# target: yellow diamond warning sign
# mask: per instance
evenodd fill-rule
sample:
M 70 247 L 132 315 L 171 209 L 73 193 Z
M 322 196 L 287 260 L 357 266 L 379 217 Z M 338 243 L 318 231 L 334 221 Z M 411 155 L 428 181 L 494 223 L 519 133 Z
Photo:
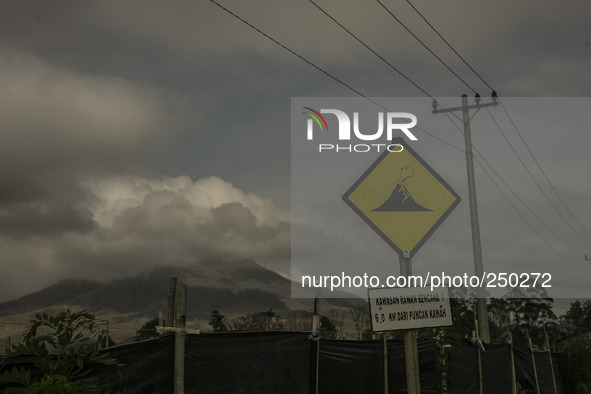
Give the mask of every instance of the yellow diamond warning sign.
M 399 152 L 385 151 L 343 196 L 343 200 L 358 214 L 393 248 L 402 256 L 412 257 L 449 214 L 460 203 L 460 197 L 434 170 L 400 138 L 396 138 L 391 143 L 401 145 L 404 149 Z

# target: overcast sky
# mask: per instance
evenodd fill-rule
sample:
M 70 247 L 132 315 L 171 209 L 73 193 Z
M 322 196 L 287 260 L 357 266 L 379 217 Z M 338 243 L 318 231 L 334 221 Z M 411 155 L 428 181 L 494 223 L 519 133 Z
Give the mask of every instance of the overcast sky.
M 292 97 L 355 97 L 354 93 L 207 0 L 187 2 L 133 1 L 122 2 L 36 1 L 1 2 L 0 16 L 0 302 L 18 297 L 68 277 L 106 279 L 136 274 L 164 264 L 189 265 L 202 258 L 251 258 L 286 275 L 290 273 L 290 114 Z M 591 50 L 590 3 L 577 1 L 432 1 L 414 5 L 502 97 L 573 97 L 577 123 L 560 122 L 556 127 L 540 127 L 540 122 L 508 105 L 519 129 L 558 193 L 587 232 L 591 232 L 591 184 L 589 180 L 591 135 L 584 121 L 591 89 Z M 525 267 L 564 267 L 579 289 L 591 280 L 591 262 L 585 263 L 581 252 L 591 254 L 591 241 L 565 211 L 501 109 L 493 109 L 496 118 L 540 184 L 578 233 L 578 237 L 555 213 L 486 113 L 475 116 L 474 144 L 535 213 L 566 242 L 567 246 L 521 207 L 537 231 L 569 264 L 559 259 L 516 214 L 479 167 L 477 171 L 485 265 L 505 261 L 526 261 Z M 315 64 L 368 97 L 425 97 L 423 93 L 381 61 L 307 1 L 219 1 L 222 5 Z M 457 97 L 472 92 L 399 25 L 376 1 L 318 0 L 318 4 L 431 95 Z M 470 260 L 468 222 L 462 154 L 420 132 L 413 148 L 434 166 L 437 162 L 464 199 L 459 208 L 416 260 L 418 269 L 431 269 L 429 257 L 456 256 Z M 491 92 L 430 29 L 406 1 L 384 1 L 385 5 L 483 97 Z M 461 148 L 462 138 L 443 117 L 440 138 Z M 550 121 L 571 116 L 544 112 Z

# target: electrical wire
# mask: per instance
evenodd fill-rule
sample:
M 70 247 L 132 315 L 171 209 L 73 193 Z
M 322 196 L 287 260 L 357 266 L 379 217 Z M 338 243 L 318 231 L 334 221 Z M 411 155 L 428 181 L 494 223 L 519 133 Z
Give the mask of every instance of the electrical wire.
M 402 75 L 421 91 L 431 98 L 434 98 L 425 91 L 425 90 L 409 79 L 390 63 L 348 29 L 312 0 L 309 0 L 314 6 L 328 17 L 350 35 L 393 69 Z M 531 210 L 511 188 L 503 180 L 504 184 L 510 189 L 516 198 L 529 209 L 532 214 L 550 231 L 562 242 L 576 251 L 581 252 L 578 249 L 565 241 L 557 234 Z M 378 0 L 377 0 L 380 5 L 386 9 L 392 16 L 395 19 L 432 54 L 441 61 L 441 59 L 432 51 L 403 23 L 396 17 Z M 537 182 L 508 139 L 494 118 L 493 119 L 499 128 L 499 129 L 519 159 L 538 186 L 543 193 L 545 194 L 543 190 Z M 487 164 L 495 173 L 500 179 L 502 179 L 496 170 L 487 162 Z M 449 114 L 445 113 L 450 121 L 455 125 Z M 488 114 L 492 117 L 492 115 L 487 107 Z M 474 148 L 483 159 L 485 160 L 483 156 Z M 456 148 L 459 151 L 464 152 L 462 149 Z M 448 67 L 456 76 L 458 75 Z M 522 218 L 523 216 L 519 211 L 518 213 Z M 531 223 L 527 222 L 526 223 L 531 227 Z M 442 140 L 436 137 L 438 140 L 443 141 Z M 505 194 L 499 189 L 503 195 Z M 447 66 L 442 60 L 443 64 Z M 536 231 L 537 235 L 541 237 Z M 487 173 L 489 177 L 491 176 Z M 550 248 L 552 247 L 548 244 Z
M 566 219 L 562 213 L 558 209 L 554 203 L 543 189 L 539 183 L 535 178 L 518 153 L 513 145 L 510 141 L 505 133 L 488 108 L 485 108 L 494 123 L 497 127 L 500 132 L 513 151 L 524 168 L 530 177 L 534 182 L 540 191 L 553 208 L 572 231 L 585 243 L 588 242 L 580 236 L 580 235 L 572 226 Z M 579 249 L 573 248 L 579 252 L 579 253 L 584 254 Z
M 383 109 L 388 110 L 384 107 L 344 82 L 289 48 L 261 30 L 218 3 L 214 0 L 209 0 L 228 13 L 233 16 L 278 45 L 337 82 L 346 87 L 360 96 L 370 101 Z M 320 7 L 314 1 L 308 0 L 322 12 L 379 58 L 404 77 L 416 87 L 428 96 L 432 98 L 432 96 L 417 84 L 403 74 L 389 62 L 375 51 Z M 486 161 L 487 165 L 492 169 L 499 178 L 512 193 L 530 212 L 535 217 L 558 239 L 565 244 L 580 253 L 580 251 L 567 243 L 547 225 L 538 216 L 509 186 L 493 167 Z M 443 140 L 432 133 L 420 128 L 417 128 L 430 136 L 460 152 L 464 152 L 463 150 Z M 541 236 L 530 223 L 526 222 L 544 243 L 555 253 L 560 256 Z M 493 182 L 504 196 L 505 195 L 495 182 Z M 485 160 L 483 156 L 474 148 L 484 161 Z M 452 119 L 448 115 L 448 119 L 455 125 Z M 517 211 L 520 216 L 525 219 L 521 213 Z M 514 204 L 508 200 L 513 208 Z M 398 20 L 393 14 L 392 16 Z
M 572 265 L 569 261 L 564 258 L 564 256 L 557 252 L 555 248 L 551 246 L 549 242 L 545 240 L 542 236 L 525 217 L 509 198 L 486 169 L 483 166 L 477 158 L 476 162 L 493 184 L 522 220 L 536 235 L 557 257 L 573 269 L 588 276 L 588 273 L 582 271 L 577 267 Z M 478 153 L 482 160 L 494 171 L 493 167 L 486 160 L 483 156 Z M 495 170 L 495 174 L 498 175 Z
M 396 72 L 403 77 L 418 89 L 430 98 L 434 98 L 428 92 L 399 70 L 383 57 L 379 54 L 363 41 L 348 29 L 312 0 L 309 0 L 315 7 L 323 13 L 334 22 L 355 39 L 385 63 L 392 69 Z
M 524 138 L 522 134 L 503 103 L 499 98 L 499 102 L 503 110 L 513 126 L 526 148 L 528 152 L 534 161 L 540 171 L 563 206 L 569 214 L 573 220 L 591 241 L 591 236 L 576 218 L 563 199 L 543 169 L 527 143 Z
M 403 73 L 377 52 L 353 33 L 317 4 L 313 0 L 309 0 L 313 5 L 335 23 L 372 53 L 409 82 L 428 97 L 434 100 L 433 96 L 407 76 Z M 422 131 L 431 137 L 443 143 L 460 152 L 464 153 L 464 150 L 451 144 L 432 133 L 429 132 L 419 127 L 414 127 L 421 131 Z
M 242 22 L 262 35 L 281 47 L 300 59 L 324 74 L 353 92 L 362 97 L 383 108 L 379 103 L 366 96 L 343 81 L 324 70 L 318 66 L 283 44 L 250 23 L 231 11 L 214 0 L 209 0 L 214 4 L 226 12 Z
M 323 69 L 288 47 L 253 25 L 214 0 L 209 0 L 213 3 L 226 12 L 242 22 L 287 51 L 332 79 L 355 93 L 371 102 L 380 108 L 381 108 L 388 112 L 388 109 L 379 103 L 365 95 L 351 86 Z M 463 150 L 443 140 L 434 134 L 419 127 L 415 127 L 419 130 L 456 150 L 463 151 Z M 432 97 L 417 85 L 412 83 L 430 97 Z M 406 78 L 410 81 L 412 80 Z
M 500 98 L 498 100 L 504 112 L 510 121 L 521 140 L 538 168 L 570 217 L 574 221 L 590 241 L 591 236 L 574 215 L 562 197 L 541 166 L 510 114 Z M 489 114 L 530 176 L 544 196 L 567 225 L 584 243 L 590 246 L 589 241 L 585 240 L 573 227 L 566 219 L 537 181 L 525 164 L 510 142 L 494 117 L 489 110 Z M 422 19 L 437 35 L 480 80 L 490 89 L 494 92 L 495 90 L 466 60 L 443 36 L 409 0 L 405 0 Z
M 416 12 L 431 28 L 447 45 L 464 63 L 491 91 L 495 91 L 494 90 L 489 83 L 485 81 L 481 75 L 458 53 L 454 48 L 439 32 L 422 14 L 409 0 L 407 2 Z
M 480 158 L 490 169 L 520 203 L 551 233 L 561 242 L 576 252 L 581 253 L 577 248 L 564 240 L 533 211 L 504 179 L 473 144 L 473 148 Z M 498 185 L 480 162 L 477 159 L 476 161 L 490 179 L 499 191 L 505 198 L 516 212 L 546 245 L 549 248 L 562 260 L 570 266 L 580 272 L 582 272 L 574 267 L 549 244 L 530 223 L 510 200 Z M 452 121 L 452 123 L 460 134 L 463 134 L 462 130 L 458 127 L 456 123 Z
M 450 67 L 436 54 L 417 36 L 397 17 L 379 0 L 376 0 L 387 12 L 390 16 L 394 19 L 410 34 L 426 49 L 443 65 L 458 79 L 474 93 L 477 93 L 475 89 L 462 78 Z

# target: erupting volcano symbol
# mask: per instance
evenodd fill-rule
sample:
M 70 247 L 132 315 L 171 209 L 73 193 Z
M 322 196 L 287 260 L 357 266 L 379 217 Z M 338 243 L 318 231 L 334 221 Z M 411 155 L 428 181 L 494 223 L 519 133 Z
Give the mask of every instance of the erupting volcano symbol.
M 377 208 L 371 210 L 374 212 L 378 211 L 387 212 L 401 212 L 399 211 L 414 212 L 422 211 L 431 212 L 433 211 L 420 205 L 416 202 L 407 188 L 405 182 L 414 175 L 414 170 L 412 166 L 408 165 L 404 165 L 400 171 L 400 176 L 396 181 L 396 185 L 389 198 Z

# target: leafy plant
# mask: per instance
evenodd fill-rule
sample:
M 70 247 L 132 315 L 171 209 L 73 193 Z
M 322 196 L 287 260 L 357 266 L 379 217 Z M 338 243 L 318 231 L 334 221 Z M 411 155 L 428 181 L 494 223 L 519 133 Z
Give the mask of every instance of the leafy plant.
M 229 329 L 232 331 L 282 331 L 284 323 L 282 317 L 270 309 L 265 311 L 254 314 L 249 314 L 233 319 Z
M 210 316 L 211 318 L 209 323 L 208 324 L 212 327 L 212 331 L 215 332 L 224 332 L 229 331 L 227 326 L 226 325 L 225 320 L 225 316 L 221 314 L 218 310 L 213 310 Z
M 37 315 L 23 335 L 23 342 L 12 347 L 3 361 L 4 370 L 0 375 L 0 389 L 5 393 L 35 394 L 98 393 L 99 389 L 88 375 L 91 371 L 92 364 L 115 365 L 120 365 L 115 359 L 111 358 L 105 353 L 100 351 L 98 344 L 104 337 L 106 333 L 99 326 L 94 315 L 83 311 L 73 312 L 66 310 L 54 316 L 50 316 L 45 313 Z M 14 366 L 10 369 L 5 365 L 15 363 L 17 356 L 29 362 L 21 367 Z
M 581 335 L 568 341 L 565 347 L 568 355 L 567 384 L 569 391 L 567 392 L 578 393 L 589 393 L 591 389 L 591 339 L 585 335 Z

